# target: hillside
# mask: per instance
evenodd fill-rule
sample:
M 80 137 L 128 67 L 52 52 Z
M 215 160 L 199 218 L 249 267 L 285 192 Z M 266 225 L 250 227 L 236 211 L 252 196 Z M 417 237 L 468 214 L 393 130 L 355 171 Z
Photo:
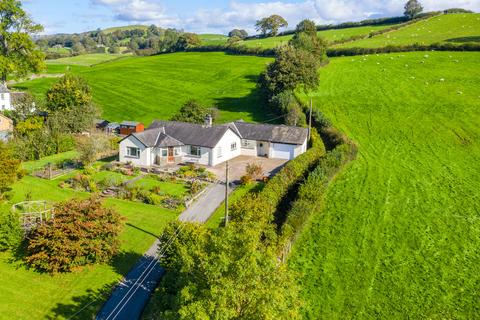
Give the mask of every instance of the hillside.
M 354 36 L 363 35 L 367 35 L 372 32 L 382 30 L 387 28 L 393 26 L 392 24 L 388 25 L 384 25 L 368 26 L 356 27 L 340 29 L 335 29 L 320 31 L 317 34 L 322 37 L 326 40 L 330 42 L 346 39 Z M 251 47 L 274 48 L 286 43 L 294 36 L 292 35 L 285 35 L 287 36 L 267 37 L 269 38 L 247 40 L 242 42 L 241 44 Z
M 262 106 L 263 102 L 256 87 L 258 76 L 273 59 L 247 56 L 234 56 L 221 53 L 177 53 L 148 57 L 133 57 L 83 68 L 77 66 L 70 71 L 87 79 L 93 91 L 94 101 L 103 109 L 103 117 L 111 121 L 136 120 L 148 124 L 155 119 L 169 119 L 188 99 L 195 99 L 207 105 L 216 105 L 220 111 L 220 122 L 241 119 L 248 121 L 260 121 L 269 117 Z M 15 86 L 23 90 L 28 89 L 41 98 L 52 84 L 58 80 L 51 79 L 38 79 Z M 60 73 L 63 66 L 55 65 L 55 73 Z
M 397 30 L 370 38 L 340 45 L 340 47 L 365 47 L 369 48 L 382 47 L 389 45 L 406 45 L 418 43 L 419 44 L 448 43 L 453 43 L 457 44 L 469 42 L 480 43 L 480 14 L 447 14 L 424 20 Z
M 358 159 L 337 178 L 327 193 L 324 210 L 317 212 L 297 243 L 290 260 L 290 267 L 301 274 L 302 297 L 307 301 L 303 312 L 306 319 L 402 319 L 472 319 L 478 316 L 480 269 L 480 129 L 480 99 L 478 89 L 480 85 L 480 53 L 431 52 L 382 55 L 363 57 L 334 58 L 321 74 L 321 86 L 314 96 L 314 102 L 336 126 L 358 142 L 360 149 Z

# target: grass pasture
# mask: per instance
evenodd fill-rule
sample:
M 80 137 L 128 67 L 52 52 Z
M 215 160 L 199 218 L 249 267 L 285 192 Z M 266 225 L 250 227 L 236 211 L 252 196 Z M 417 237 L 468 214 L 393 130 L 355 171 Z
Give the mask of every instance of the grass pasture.
M 388 28 L 393 25 L 388 25 L 366 26 L 358 27 L 326 30 L 317 32 L 317 34 L 325 39 L 326 41 L 331 42 L 346 39 L 354 36 L 367 35 L 372 32 L 377 31 Z M 241 44 L 245 45 L 249 47 L 273 48 L 277 47 L 288 42 L 294 35 L 287 35 L 285 36 L 271 37 L 260 39 L 255 39 L 243 41 Z
M 471 42 L 476 43 L 480 43 L 480 14 L 446 14 L 418 22 L 395 31 L 390 32 L 370 38 L 339 45 L 339 47 L 362 47 L 369 48 L 384 47 L 390 45 L 411 45 L 416 43 L 424 45 L 429 45 L 435 43 L 448 43 L 459 44 Z
M 299 272 L 302 295 L 305 300 L 304 315 L 306 319 L 402 319 L 474 319 L 479 315 L 480 251 L 480 122 L 480 53 L 439 52 L 423 53 L 413 53 L 337 58 L 321 71 L 321 86 L 314 96 L 314 101 L 336 126 L 358 142 L 360 149 L 359 157 L 328 188 L 324 210 L 315 214 L 295 245 L 289 264 L 292 269 Z
M 227 43 L 228 39 L 228 37 L 224 35 L 220 34 L 200 34 L 199 36 L 202 43 L 202 45 L 208 46 L 209 45 L 222 45 Z
M 217 106 L 220 112 L 219 122 L 241 119 L 248 121 L 260 121 L 270 117 L 263 107 L 263 100 L 256 86 L 258 76 L 273 59 L 268 58 L 228 55 L 224 53 L 177 53 L 146 57 L 132 57 L 96 65 L 88 68 L 75 66 L 70 72 L 86 78 L 92 88 L 94 100 L 103 110 L 103 118 L 113 121 L 134 120 L 143 122 L 148 125 L 153 119 L 169 119 L 188 99 L 195 99 L 207 105 Z M 22 90 L 29 90 L 39 97 L 43 97 L 50 86 L 58 80 L 51 78 L 47 79 L 38 79 L 16 85 L 15 87 Z
M 0 277 L 2 281 L 2 289 L 0 293 L 0 319 L 92 319 L 104 301 L 113 285 L 120 279 L 150 246 L 168 222 L 174 220 L 177 215 L 171 211 L 157 207 L 115 199 L 107 199 L 106 205 L 116 208 L 126 219 L 124 230 L 121 235 L 122 245 L 122 253 L 115 258 L 110 264 L 88 267 L 69 274 L 61 274 L 53 276 L 38 273 L 29 269 L 23 264 L 18 256 L 9 252 L 0 253 Z M 28 192 L 33 200 L 61 201 L 75 197 L 88 197 L 87 193 L 58 188 L 59 179 L 50 181 L 27 176 L 14 185 L 15 196 L 11 203 L 23 201 Z
M 97 53 L 92 54 L 87 54 L 69 57 L 52 60 L 48 60 L 47 63 L 49 65 L 71 65 L 86 66 L 90 66 L 101 63 L 118 59 L 127 56 L 125 55 L 119 54 Z

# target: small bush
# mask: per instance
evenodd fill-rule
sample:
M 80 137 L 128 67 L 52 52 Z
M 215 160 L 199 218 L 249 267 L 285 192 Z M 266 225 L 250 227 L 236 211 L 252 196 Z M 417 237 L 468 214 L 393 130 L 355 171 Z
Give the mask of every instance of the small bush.
M 13 213 L 9 211 L 0 211 L 0 251 L 3 251 L 14 248 L 20 244 L 22 237 L 22 231 L 20 226 L 19 219 L 18 215 Z
M 252 183 L 253 181 L 252 177 L 250 177 L 252 176 L 247 174 L 247 175 L 242 176 L 240 179 L 241 184 L 244 185 L 248 185 Z
M 246 167 L 246 171 L 247 175 L 251 176 L 252 179 L 257 180 L 261 179 L 263 176 L 264 170 L 261 164 L 252 163 L 248 163 Z
M 154 193 L 149 193 L 145 198 L 145 202 L 146 204 L 155 205 L 159 205 L 161 204 L 163 199 L 162 196 L 159 195 Z
M 54 218 L 49 220 L 44 224 L 38 227 L 31 235 L 28 244 L 26 262 L 37 270 L 50 273 L 69 272 L 78 267 L 96 263 L 108 262 L 119 250 L 120 245 L 119 236 L 122 229 L 122 218 L 117 212 L 110 208 L 104 208 L 100 199 L 92 197 L 86 200 L 80 200 L 76 199 L 57 204 L 53 210 Z

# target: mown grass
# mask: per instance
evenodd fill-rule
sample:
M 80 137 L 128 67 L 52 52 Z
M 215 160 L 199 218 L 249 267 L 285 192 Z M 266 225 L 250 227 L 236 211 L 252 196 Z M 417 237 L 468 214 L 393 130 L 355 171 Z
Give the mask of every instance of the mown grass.
M 360 149 L 358 159 L 336 179 L 327 192 L 325 209 L 316 213 L 295 246 L 289 263 L 291 268 L 300 274 L 299 281 L 306 304 L 303 309 L 306 319 L 356 318 L 363 319 L 427 318 L 432 319 L 473 319 L 479 315 L 480 247 L 480 107 L 480 53 L 424 53 L 411 53 L 335 59 L 321 73 L 321 87 L 313 95 L 315 104 L 343 131 L 359 143 Z
M 0 293 L 0 314 L 2 319 L 70 319 L 73 315 L 75 319 L 91 319 L 107 297 L 110 289 L 131 267 L 156 239 L 155 235 L 159 235 L 168 222 L 174 220 L 177 215 L 171 211 L 160 208 L 139 203 L 113 199 L 107 199 L 106 205 L 117 209 L 126 219 L 126 224 L 121 235 L 122 245 L 122 253 L 113 260 L 111 264 L 88 267 L 70 274 L 63 274 L 52 276 L 45 274 L 41 274 L 27 268 L 22 262 L 19 256 L 10 252 L 0 253 L 0 271 L 2 282 L 2 289 Z M 26 193 L 30 194 L 32 200 L 39 200 L 60 201 L 76 197 L 84 198 L 89 196 L 87 193 L 58 188 L 59 180 L 50 181 L 27 176 L 14 185 L 15 196 L 11 203 L 24 201 Z M 100 296 L 99 292 L 108 293 Z M 4 203 L 4 207 L 10 206 Z
M 327 30 L 317 32 L 318 35 L 322 37 L 329 42 L 337 41 L 349 38 L 355 36 L 363 35 L 367 35 L 372 32 L 388 28 L 393 25 L 388 25 L 366 26 L 358 27 L 341 29 L 337 29 Z M 287 43 L 294 35 L 287 35 L 285 36 L 271 37 L 260 39 L 255 39 L 243 41 L 241 44 L 251 47 L 274 48 Z
M 29 173 L 43 168 L 49 163 L 53 164 L 57 164 L 62 162 L 66 160 L 73 160 L 77 158 L 78 156 L 78 152 L 76 151 L 70 151 L 64 153 L 56 154 L 51 156 L 45 157 L 41 159 L 36 161 L 32 161 L 24 162 L 22 164 L 22 168 L 29 172 Z
M 87 54 L 51 60 L 46 61 L 49 65 L 53 65 L 57 64 L 62 65 L 70 65 L 89 66 L 109 61 L 118 59 L 122 57 L 126 57 L 126 55 L 119 54 L 96 53 L 92 54 Z
M 480 14 L 448 14 L 435 17 L 415 23 L 395 31 L 390 32 L 370 38 L 340 45 L 340 47 L 364 47 L 369 48 L 384 47 L 390 45 L 411 45 L 416 43 L 426 45 L 437 43 L 454 43 L 458 44 L 470 42 L 480 43 Z
M 228 37 L 224 35 L 218 34 L 200 34 L 199 36 L 203 45 L 219 45 L 226 44 L 228 40 Z
M 146 190 L 151 190 L 154 188 L 159 187 L 161 192 L 163 192 L 169 195 L 178 196 L 182 196 L 186 194 L 189 190 L 186 184 L 180 181 L 175 182 L 161 181 L 149 177 L 145 177 L 135 182 L 135 185 L 140 187 Z
M 259 91 L 256 87 L 258 76 L 273 59 L 267 58 L 244 56 L 234 56 L 223 53 L 177 53 L 148 57 L 133 57 L 105 63 L 86 68 L 72 68 L 71 72 L 86 78 L 93 90 L 94 102 L 100 106 L 103 111 L 103 118 L 113 121 L 134 120 L 148 124 L 155 119 L 169 119 L 188 99 L 195 99 L 206 105 L 217 106 L 220 112 L 219 122 L 241 119 L 248 121 L 261 121 L 271 117 L 263 106 L 263 100 Z M 16 85 L 19 89 L 31 91 L 39 97 L 43 97 L 50 86 L 59 79 L 39 79 Z

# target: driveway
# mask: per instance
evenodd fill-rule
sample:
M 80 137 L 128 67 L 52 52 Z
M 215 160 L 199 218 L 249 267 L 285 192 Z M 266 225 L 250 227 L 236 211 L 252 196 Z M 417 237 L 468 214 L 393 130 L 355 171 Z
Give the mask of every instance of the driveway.
M 220 205 L 221 205 L 225 198 L 225 184 L 214 184 L 209 186 L 203 195 L 198 199 L 188 208 L 179 216 L 179 220 L 186 222 L 192 222 L 205 223 Z M 229 194 L 232 190 L 232 188 L 229 188 Z
M 244 156 L 240 156 L 233 159 L 229 160 L 229 177 L 230 181 L 238 181 L 246 173 L 245 169 L 246 169 L 247 164 L 252 163 L 260 164 L 264 170 L 264 176 L 270 176 L 278 172 L 289 160 L 276 159 L 272 159 L 261 157 Z M 226 171 L 226 162 L 213 167 L 207 169 L 216 175 L 218 180 L 225 181 Z

